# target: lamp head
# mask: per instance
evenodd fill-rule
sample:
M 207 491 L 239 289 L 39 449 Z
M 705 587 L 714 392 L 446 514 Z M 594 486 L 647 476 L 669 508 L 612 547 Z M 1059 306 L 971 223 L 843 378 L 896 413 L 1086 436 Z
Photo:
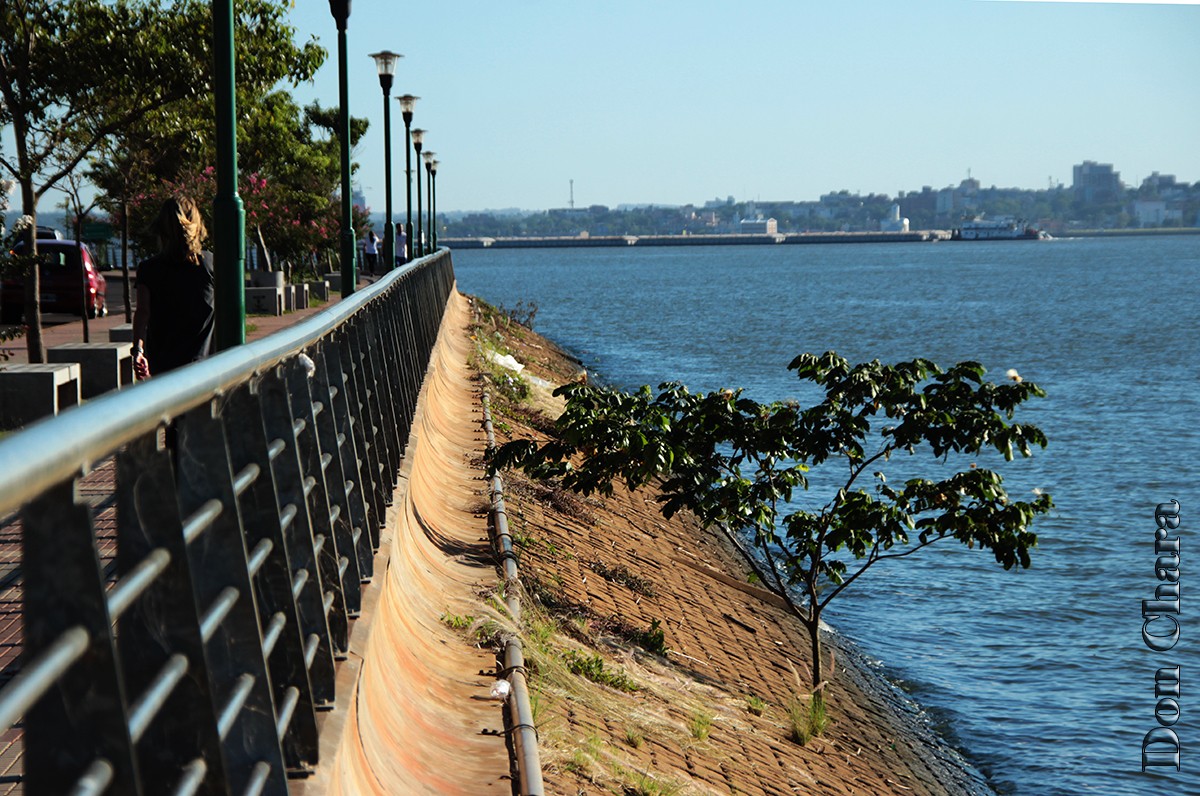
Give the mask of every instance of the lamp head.
M 402 114 L 406 124 L 411 122 L 413 115 L 414 106 L 419 97 L 409 94 L 404 94 L 397 98 L 401 106 Z
M 389 92 L 393 82 L 393 78 L 397 61 L 404 56 L 400 54 L 386 50 L 371 54 L 376 63 L 378 75 L 385 94 Z
M 339 31 L 344 31 L 347 27 L 348 18 L 351 12 L 351 0 L 329 0 L 331 13 L 337 23 L 337 27 Z
M 413 128 L 410 132 L 412 143 L 417 152 L 420 153 L 422 147 L 425 130 L 418 128 Z

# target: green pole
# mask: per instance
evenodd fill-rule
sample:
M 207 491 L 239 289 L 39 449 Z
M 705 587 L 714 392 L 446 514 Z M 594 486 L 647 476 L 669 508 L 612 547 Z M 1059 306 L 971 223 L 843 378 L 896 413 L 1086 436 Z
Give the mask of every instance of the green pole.
M 437 249 L 437 230 L 436 197 L 436 184 L 437 160 L 431 164 L 431 188 L 430 195 L 432 247 L 435 252 Z
M 237 162 L 234 21 L 233 0 L 214 0 L 212 7 L 214 38 L 214 81 L 217 158 L 216 169 L 217 189 L 213 206 L 213 227 L 215 323 L 214 328 L 216 350 L 224 350 L 245 343 L 245 311 L 244 274 L 245 240 L 243 204 L 237 192 L 238 172 Z
M 334 15 L 338 25 L 338 55 L 340 107 L 339 126 L 341 165 L 341 293 L 343 298 L 351 296 L 355 289 L 357 277 L 355 259 L 356 242 L 352 216 L 350 130 L 348 88 L 348 73 L 346 32 L 349 7 L 348 2 L 345 16 Z
M 426 166 L 427 180 L 426 178 L 427 213 L 428 218 L 427 225 L 427 232 L 429 239 L 429 244 L 426 251 L 431 254 L 434 250 L 433 239 L 433 218 L 432 211 L 433 207 L 432 200 L 432 176 L 431 159 L 426 159 Z
M 402 105 L 402 116 L 405 126 L 406 194 L 406 212 L 405 231 L 407 251 L 405 258 L 405 263 L 413 258 L 413 235 L 414 231 L 412 220 L 412 170 L 411 161 L 412 153 L 411 124 L 413 116 L 413 105 L 418 98 L 410 94 L 406 94 L 399 98 Z
M 416 156 L 416 162 L 415 177 L 417 204 L 415 237 L 409 246 L 414 253 L 414 259 L 424 255 L 422 244 L 423 234 L 422 213 L 421 166 L 422 162 L 421 155 L 423 144 L 423 130 L 415 129 L 412 132 L 412 141 Z
M 384 254 L 385 262 L 382 269 L 383 274 L 395 269 L 394 247 L 395 241 L 395 228 L 393 222 L 392 183 L 392 162 L 390 136 L 390 113 L 389 92 L 385 87 L 384 96 L 385 160 L 385 181 L 386 213 Z

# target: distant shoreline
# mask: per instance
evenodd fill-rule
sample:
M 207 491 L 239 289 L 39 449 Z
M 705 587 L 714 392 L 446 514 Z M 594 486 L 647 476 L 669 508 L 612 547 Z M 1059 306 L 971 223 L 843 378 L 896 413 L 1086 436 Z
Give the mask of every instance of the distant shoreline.
M 453 249 L 578 248 L 600 248 L 666 246 L 762 245 L 881 243 L 931 243 L 951 240 L 951 232 L 947 230 L 921 230 L 906 232 L 820 232 L 773 234 L 653 235 L 641 235 L 529 237 L 443 237 L 438 244 Z M 1200 227 L 1181 228 L 1070 230 L 1052 234 L 1054 238 L 1110 237 L 1134 237 L 1200 235 Z

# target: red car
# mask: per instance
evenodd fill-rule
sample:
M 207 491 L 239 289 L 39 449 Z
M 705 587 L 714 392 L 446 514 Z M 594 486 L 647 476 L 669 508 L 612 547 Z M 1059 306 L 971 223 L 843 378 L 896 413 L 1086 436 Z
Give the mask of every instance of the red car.
M 96 266 L 92 254 L 85 243 L 81 250 L 74 240 L 38 239 L 37 247 L 42 263 L 40 267 L 41 309 L 43 313 L 68 313 L 81 315 L 85 310 L 90 318 L 106 316 L 105 279 Z M 23 318 L 25 297 L 24 276 L 5 278 L 0 286 L 0 323 L 18 323 Z M 23 241 L 13 251 L 19 254 L 23 247 Z M 83 256 L 83 273 L 80 269 L 80 250 Z

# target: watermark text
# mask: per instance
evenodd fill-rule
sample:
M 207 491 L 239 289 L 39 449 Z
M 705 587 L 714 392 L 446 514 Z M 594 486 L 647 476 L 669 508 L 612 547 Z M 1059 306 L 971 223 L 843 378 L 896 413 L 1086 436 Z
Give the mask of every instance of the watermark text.
M 1153 599 L 1142 599 L 1142 639 L 1148 648 L 1157 653 L 1168 653 L 1178 644 L 1181 636 L 1180 613 L 1180 540 L 1177 533 L 1181 520 L 1181 505 L 1175 500 L 1157 505 L 1154 515 L 1156 527 L 1154 535 L 1155 562 L 1154 571 L 1157 582 Z M 1154 717 L 1158 725 L 1145 734 L 1142 746 L 1142 772 L 1155 768 L 1172 767 L 1176 772 L 1181 770 L 1180 739 L 1173 727 L 1180 719 L 1180 666 L 1172 664 L 1157 668 L 1154 679 L 1155 706 Z

